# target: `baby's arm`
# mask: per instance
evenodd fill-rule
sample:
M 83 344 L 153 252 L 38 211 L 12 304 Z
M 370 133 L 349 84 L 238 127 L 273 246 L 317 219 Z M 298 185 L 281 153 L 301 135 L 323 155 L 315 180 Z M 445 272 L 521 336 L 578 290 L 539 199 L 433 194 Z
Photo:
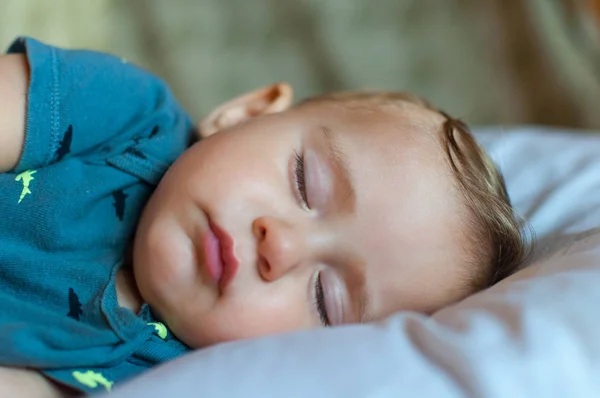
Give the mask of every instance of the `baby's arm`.
M 33 370 L 10 368 L 0 366 L 0 385 L 2 389 L 3 396 L 12 397 L 42 397 L 46 398 L 61 397 L 67 396 L 66 394 L 72 391 L 61 390 L 61 388 L 45 379 L 41 374 Z
M 26 102 L 29 77 L 28 65 L 26 58 L 23 54 L 11 54 L 9 55 L 0 56 L 0 102 L 2 105 L 0 108 L 0 173 L 7 171 L 15 167 L 20 157 L 24 143 Z
M 29 68 L 25 55 L 21 54 L 0 55 L 0 101 L 1 105 L 0 110 L 0 173 L 5 172 L 15 167 L 20 157 L 24 145 L 27 90 L 29 82 Z M 48 397 L 59 397 L 63 396 L 60 390 L 37 372 L 30 370 L 11 368 L 0 366 L 0 385 L 7 396 Z

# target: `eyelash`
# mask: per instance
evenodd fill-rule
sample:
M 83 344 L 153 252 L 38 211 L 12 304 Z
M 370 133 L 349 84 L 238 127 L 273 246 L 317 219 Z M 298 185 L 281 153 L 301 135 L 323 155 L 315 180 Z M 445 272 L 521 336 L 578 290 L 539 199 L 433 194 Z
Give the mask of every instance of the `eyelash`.
M 326 308 L 324 295 L 323 288 L 321 281 L 321 272 L 319 272 L 315 280 L 315 305 L 317 309 L 321 322 L 323 326 L 327 327 L 331 326 L 328 316 Z
M 295 168 L 294 166 L 295 184 L 297 189 L 303 206 L 310 210 L 307 194 L 306 187 L 306 183 L 304 167 L 304 159 L 302 155 L 297 152 L 295 154 Z

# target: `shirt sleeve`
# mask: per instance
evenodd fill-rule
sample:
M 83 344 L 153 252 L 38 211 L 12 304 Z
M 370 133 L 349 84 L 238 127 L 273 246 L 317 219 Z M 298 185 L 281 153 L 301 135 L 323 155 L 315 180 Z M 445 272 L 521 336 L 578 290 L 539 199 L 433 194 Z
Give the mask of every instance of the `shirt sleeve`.
M 30 69 L 30 85 L 28 90 L 25 143 L 21 158 L 13 172 L 19 173 L 26 170 L 44 167 L 71 157 L 110 157 L 124 148 L 150 140 L 161 142 L 160 160 L 166 164 L 172 163 L 188 143 L 193 126 L 185 111 L 181 108 L 164 82 L 148 72 L 117 57 L 99 52 L 84 50 L 68 50 L 50 46 L 31 38 L 18 38 L 9 48 L 8 53 L 22 53 L 26 55 Z

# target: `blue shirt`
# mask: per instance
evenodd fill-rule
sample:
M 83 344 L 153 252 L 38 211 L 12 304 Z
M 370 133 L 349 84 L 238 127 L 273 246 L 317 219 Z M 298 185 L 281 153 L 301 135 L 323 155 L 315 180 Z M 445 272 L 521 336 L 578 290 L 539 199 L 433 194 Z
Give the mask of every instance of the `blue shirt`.
M 118 305 L 115 287 L 115 274 L 122 264 L 125 251 L 131 241 L 141 210 L 166 170 L 187 147 L 193 135 L 193 125 L 164 82 L 149 73 L 114 56 L 91 51 L 58 49 L 29 38 L 20 38 L 9 47 L 9 53 L 26 53 L 31 73 L 27 103 L 26 134 L 23 154 L 15 169 L 0 176 L 0 365 L 38 369 L 48 377 L 83 391 L 106 391 L 115 384 L 154 365 L 183 354 L 189 349 L 174 337 L 154 316 L 146 304 L 138 315 Z

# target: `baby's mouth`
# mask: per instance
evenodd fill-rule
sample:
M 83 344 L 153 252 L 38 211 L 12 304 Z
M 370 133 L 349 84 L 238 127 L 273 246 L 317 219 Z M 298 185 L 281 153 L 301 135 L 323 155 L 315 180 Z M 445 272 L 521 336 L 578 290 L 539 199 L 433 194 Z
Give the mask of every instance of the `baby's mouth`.
M 221 228 L 217 224 L 213 223 L 209 219 L 209 228 L 202 237 L 205 256 L 205 261 L 208 272 L 215 283 L 218 284 L 221 294 L 232 280 L 237 272 L 239 266 L 239 262 L 236 257 L 234 251 L 234 240 Z
M 205 232 L 202 238 L 205 258 L 205 263 L 208 271 L 212 279 L 218 284 L 223 274 L 223 262 L 221 256 L 221 246 L 219 240 L 211 229 Z

